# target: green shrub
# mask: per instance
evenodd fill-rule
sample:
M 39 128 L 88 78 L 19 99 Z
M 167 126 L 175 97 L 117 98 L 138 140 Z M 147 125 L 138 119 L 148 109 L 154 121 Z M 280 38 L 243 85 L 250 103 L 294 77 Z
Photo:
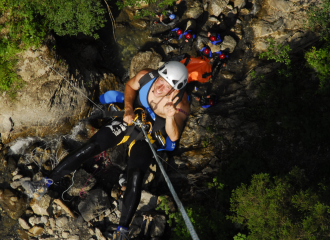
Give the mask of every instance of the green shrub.
M 12 84 L 16 82 L 18 78 L 16 72 L 12 70 L 15 66 L 16 65 L 16 61 L 2 61 L 4 60 L 0 61 L 0 91 L 7 91 L 11 88 Z
M 38 47 L 45 36 L 47 31 L 45 24 L 37 17 L 36 10 L 31 4 L 27 4 L 27 1 L 4 0 L 0 2 L 0 9 L 4 23 L 0 28 L 2 35 L 0 39 L 0 91 L 9 91 L 9 95 L 14 98 L 15 92 L 22 86 L 22 82 L 16 73 L 17 53 L 27 49 L 32 46 Z
M 330 34 L 330 0 L 323 0 L 320 5 L 315 5 L 311 6 L 308 12 L 308 17 L 307 26 L 311 28 L 311 30 L 319 33 L 322 39 L 327 40 Z
M 320 90 L 323 90 L 329 87 L 330 69 L 330 45 L 324 47 L 317 50 L 314 46 L 310 51 L 306 52 L 305 56 L 307 63 L 308 66 L 315 70 L 318 78 L 319 78 L 320 82 Z
M 276 62 L 285 63 L 286 65 L 290 65 L 291 61 L 289 55 L 289 53 L 291 50 L 289 46 L 289 45 L 282 46 L 284 45 L 280 44 L 275 45 L 275 41 L 274 38 L 268 38 L 267 40 L 269 44 L 269 45 L 266 52 L 261 53 L 259 56 L 260 60 L 262 58 L 267 58 L 267 60 L 275 60 Z
M 247 239 L 329 239 L 330 235 L 330 207 L 320 201 L 320 196 L 311 190 L 304 187 L 308 181 L 300 170 L 296 168 L 287 175 L 288 176 L 271 178 L 268 174 L 261 173 L 253 176 L 250 186 L 243 184 L 233 191 L 231 199 L 231 211 L 235 214 L 226 217 L 234 222 L 246 226 L 249 231 Z
M 1 36 L 0 41 L 0 68 L 1 72 L 0 91 L 9 91 L 13 97 L 16 91 L 22 86 L 22 82 L 15 72 L 15 68 L 17 60 L 17 53 L 21 52 L 31 47 L 37 48 L 44 39 L 47 33 L 52 29 L 59 35 L 76 35 L 80 32 L 97 38 L 99 36 L 93 32 L 104 26 L 105 19 L 104 15 L 106 11 L 99 0 L 91 0 L 87 1 L 79 0 L 52 0 L 48 1 L 38 0 L 2 0 L 0 3 L 0 9 L 2 20 L 5 22 L 0 27 Z
M 211 199 L 206 199 L 203 203 L 203 205 L 197 204 L 190 204 L 185 207 L 186 212 L 189 218 L 193 225 L 196 232 L 200 239 L 226 239 L 230 232 L 226 225 L 229 221 L 225 219 L 225 215 L 221 211 L 217 209 L 216 204 L 208 202 Z M 180 240 L 190 240 L 191 236 L 189 231 L 186 226 L 185 222 L 180 212 L 170 212 L 169 203 L 167 198 L 160 196 L 162 201 L 156 210 L 163 210 L 168 217 L 168 221 L 169 226 L 174 226 L 174 231 L 172 234 L 171 239 Z M 213 179 L 213 182 L 208 184 L 208 188 L 213 188 L 217 191 L 223 189 L 223 184 L 218 183 L 217 179 Z
M 175 1 L 176 3 L 176 0 L 143 0 L 139 1 L 135 0 L 127 0 L 123 1 L 117 1 L 116 3 L 118 7 L 120 10 L 126 7 L 136 6 L 141 7 L 141 4 L 149 4 L 149 7 L 144 9 L 139 10 L 136 15 L 135 18 L 140 18 L 152 16 L 155 16 L 155 14 L 159 14 L 161 11 L 164 15 L 165 14 L 165 10 L 168 6 L 172 6 Z
M 76 35 L 80 32 L 98 39 L 98 35 L 94 31 L 103 27 L 106 20 L 105 16 L 106 10 L 101 4 L 101 0 L 51 0 L 47 1 L 41 0 L 34 0 L 33 4 L 37 9 L 39 14 L 41 14 L 45 19 L 49 28 L 54 30 L 57 34 L 61 36 L 68 35 Z

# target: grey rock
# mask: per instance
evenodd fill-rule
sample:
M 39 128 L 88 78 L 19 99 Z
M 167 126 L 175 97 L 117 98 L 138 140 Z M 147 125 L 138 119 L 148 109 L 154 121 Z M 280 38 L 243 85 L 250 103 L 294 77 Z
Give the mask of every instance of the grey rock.
M 90 191 L 85 199 L 79 203 L 78 208 L 82 216 L 86 222 L 87 222 L 99 216 L 109 208 L 110 208 L 110 203 L 108 199 L 108 195 L 101 189 L 96 189 L 91 191 Z
M 27 230 L 31 228 L 30 226 L 24 219 L 20 218 L 18 220 L 20 225 L 23 229 Z
M 185 16 L 188 18 L 193 19 L 197 19 L 203 12 L 203 6 L 201 2 L 197 1 L 193 1 L 188 4 L 187 11 L 185 12 Z
M 97 240 L 108 240 L 101 234 L 103 233 L 99 230 L 101 229 L 95 228 L 95 234 L 97 238 Z
M 218 17 L 227 5 L 229 2 L 229 0 L 211 0 L 210 2 L 209 0 L 208 11 L 211 16 L 213 15 L 217 17 Z
M 157 69 L 160 61 L 161 61 L 162 57 L 157 53 L 153 51 L 148 51 L 146 52 L 141 52 L 135 55 L 132 59 L 130 67 L 130 78 L 134 77 L 139 71 L 146 68 Z
M 66 231 L 63 231 L 62 233 L 62 237 L 65 239 L 67 239 L 68 238 L 70 233 Z
M 51 229 L 53 229 L 53 231 L 56 227 L 56 223 L 54 218 L 50 218 L 49 221 Z
M 216 168 L 212 168 L 209 166 L 205 168 L 202 170 L 202 172 L 204 175 L 208 175 L 214 172 L 217 172 L 219 170 Z
M 234 7 L 237 7 L 239 9 L 243 8 L 246 4 L 246 0 L 231 0 L 232 3 L 233 1 Z
M 31 181 L 31 178 L 29 177 L 23 177 L 25 178 L 20 178 L 20 180 L 11 182 L 10 185 L 13 189 L 16 189 L 21 186 L 22 182 L 27 181 Z
M 74 174 L 74 184 L 67 192 L 69 195 L 74 196 L 78 196 L 83 187 L 84 187 L 84 191 L 87 192 L 94 187 L 96 183 L 96 179 L 93 177 L 89 178 L 90 176 L 90 174 L 85 171 L 86 170 L 80 169 Z M 89 179 L 87 183 L 86 184 L 86 179 Z
M 157 206 L 157 199 L 158 197 L 144 190 L 143 190 L 141 194 L 141 199 L 139 204 L 137 208 L 138 211 L 140 211 L 144 212 L 149 211 L 153 209 Z
M 17 174 L 18 175 L 14 175 L 14 178 L 13 176 L 12 181 L 15 181 L 20 179 L 24 176 L 23 175 Z
M 18 198 L 15 194 L 15 193 L 8 189 L 0 189 L 0 204 L 2 208 L 2 210 L 6 212 L 10 218 L 17 220 L 24 212 L 26 208 L 25 200 L 22 198 Z
M 68 225 L 69 221 L 67 217 L 63 216 L 58 218 L 55 220 L 55 223 L 56 227 L 65 230 L 63 229 L 68 229 Z
M 144 29 L 148 26 L 147 25 L 146 21 L 139 19 L 134 19 L 134 20 L 130 22 L 131 26 L 136 27 L 134 28 Z
M 199 121 L 199 125 L 204 126 L 202 127 L 206 127 L 208 126 L 212 123 L 212 119 L 211 118 L 208 114 L 204 114 L 200 120 Z
M 228 36 L 225 36 L 222 43 L 221 44 L 221 51 L 225 51 L 231 53 L 233 52 L 237 44 L 237 43 L 233 37 L 226 35 Z
M 159 237 L 163 235 L 165 229 L 166 221 L 166 217 L 162 215 L 155 215 L 151 224 L 151 237 Z
M 78 235 L 74 235 L 67 238 L 69 239 L 66 240 L 80 240 L 79 236 Z
M 47 210 L 50 205 L 51 198 L 48 194 L 44 195 L 40 201 L 35 200 L 37 199 L 32 199 L 30 203 L 30 205 L 34 213 L 38 215 L 44 215 L 49 216 L 49 214 Z
M 37 224 L 41 223 L 40 217 L 34 216 L 33 216 L 29 218 L 29 223 L 33 226 Z

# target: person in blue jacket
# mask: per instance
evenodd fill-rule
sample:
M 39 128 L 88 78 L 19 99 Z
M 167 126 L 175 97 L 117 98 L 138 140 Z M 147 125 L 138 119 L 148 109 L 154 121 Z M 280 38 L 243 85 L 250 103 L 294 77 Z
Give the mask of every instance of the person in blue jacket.
M 56 183 L 62 178 L 80 167 L 80 165 L 92 157 L 99 154 L 107 149 L 118 145 L 124 143 L 128 144 L 127 183 L 126 189 L 123 200 L 123 204 L 121 216 L 118 228 L 113 235 L 113 239 L 118 240 L 128 239 L 129 232 L 128 228 L 140 201 L 144 174 L 145 174 L 153 158 L 153 154 L 151 148 L 138 127 L 133 124 L 137 112 L 143 112 L 145 116 L 141 118 L 147 126 L 150 121 L 149 129 L 146 129 L 150 140 L 158 150 L 167 150 L 172 151 L 175 147 L 175 143 L 179 138 L 183 130 L 184 124 L 189 114 L 190 110 L 187 95 L 185 92 L 185 86 L 188 80 L 188 71 L 184 64 L 176 61 L 167 62 L 157 70 L 148 69 L 140 71 L 131 79 L 126 84 L 124 93 L 112 91 L 103 94 L 100 98 L 100 103 L 106 103 L 123 102 L 125 107 L 123 116 L 114 118 L 107 122 L 83 145 L 66 156 L 51 172 L 47 177 L 47 181 Z

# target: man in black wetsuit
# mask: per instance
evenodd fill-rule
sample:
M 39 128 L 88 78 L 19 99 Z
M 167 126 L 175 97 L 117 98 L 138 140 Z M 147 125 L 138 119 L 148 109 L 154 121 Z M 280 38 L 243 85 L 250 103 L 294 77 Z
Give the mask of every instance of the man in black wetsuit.
M 129 154 L 127 169 L 127 187 L 124 195 L 122 213 L 117 231 L 113 234 L 113 239 L 120 240 L 128 239 L 128 228 L 140 201 L 142 182 L 145 173 L 149 167 L 153 157 L 153 153 L 145 139 L 130 139 L 133 133 L 127 136 L 130 127 L 135 116 L 134 109 L 138 107 L 145 109 L 148 120 L 153 121 L 153 132 L 149 134 L 154 140 L 157 130 L 161 132 L 163 139 L 166 139 L 166 146 L 165 150 L 173 147 L 174 142 L 178 140 L 181 134 L 190 110 L 187 95 L 184 89 L 188 79 L 188 72 L 186 68 L 182 63 L 175 61 L 171 61 L 166 63 L 157 70 L 147 69 L 140 72 L 126 83 L 124 96 L 125 112 L 123 117 L 118 117 L 105 124 L 96 134 L 91 137 L 89 141 L 65 157 L 55 168 L 47 178 L 57 183 L 61 178 L 77 169 L 84 162 L 94 156 L 110 148 L 125 142 L 130 142 L 129 147 Z

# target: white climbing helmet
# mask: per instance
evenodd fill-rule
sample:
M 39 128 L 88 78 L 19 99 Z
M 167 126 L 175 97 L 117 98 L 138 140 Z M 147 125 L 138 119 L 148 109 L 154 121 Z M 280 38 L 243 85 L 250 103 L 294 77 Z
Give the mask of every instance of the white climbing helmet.
M 165 63 L 158 69 L 158 71 L 159 75 L 163 78 L 176 90 L 180 90 L 187 84 L 188 80 L 188 71 L 185 65 L 180 62 L 176 61 L 170 61 Z

